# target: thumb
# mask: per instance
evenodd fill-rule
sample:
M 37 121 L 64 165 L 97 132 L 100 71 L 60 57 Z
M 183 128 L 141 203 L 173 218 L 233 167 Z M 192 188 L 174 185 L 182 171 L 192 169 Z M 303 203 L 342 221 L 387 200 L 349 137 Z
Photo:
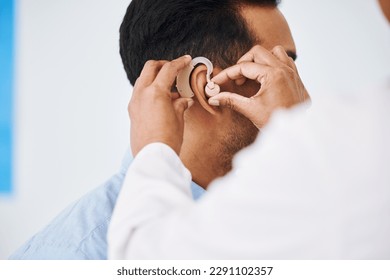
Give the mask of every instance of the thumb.
M 175 100 L 174 99 L 173 106 L 177 116 L 181 119 L 183 118 L 183 116 L 184 112 L 194 104 L 194 101 L 190 98 L 179 98 Z
M 213 97 L 208 100 L 209 104 L 213 106 L 225 106 L 241 114 L 247 118 L 252 121 L 255 126 L 260 129 L 266 122 L 268 118 L 268 110 L 266 110 L 260 98 L 254 98 L 256 97 L 249 98 L 242 96 L 238 94 L 227 92 L 223 92 Z
M 213 106 L 224 106 L 229 108 L 242 114 L 247 117 L 249 117 L 249 115 L 248 115 L 250 107 L 252 107 L 252 99 L 245 97 L 235 93 L 227 92 L 222 92 L 213 97 L 211 97 L 208 101 L 209 104 Z

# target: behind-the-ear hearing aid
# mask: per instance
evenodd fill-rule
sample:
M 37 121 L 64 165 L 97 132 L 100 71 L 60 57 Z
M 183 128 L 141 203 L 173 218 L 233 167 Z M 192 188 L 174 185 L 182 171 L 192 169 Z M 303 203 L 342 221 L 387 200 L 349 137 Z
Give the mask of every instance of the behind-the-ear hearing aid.
M 181 97 L 185 97 L 187 98 L 195 96 L 190 85 L 190 77 L 193 70 L 198 64 L 202 64 L 206 65 L 207 69 L 206 77 L 207 81 L 207 84 L 205 88 L 205 92 L 208 97 L 216 96 L 220 91 L 220 86 L 211 81 L 211 74 L 213 71 L 213 65 L 211 61 L 204 57 L 197 57 L 192 60 L 190 64 L 178 74 L 176 81 L 176 86 Z

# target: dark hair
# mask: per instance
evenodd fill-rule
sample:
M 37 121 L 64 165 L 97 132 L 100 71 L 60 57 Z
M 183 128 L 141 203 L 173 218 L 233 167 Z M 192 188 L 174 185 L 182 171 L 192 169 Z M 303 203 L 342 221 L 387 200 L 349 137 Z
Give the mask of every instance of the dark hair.
M 128 8 L 120 28 L 120 52 L 127 76 L 131 83 L 134 84 L 147 60 L 170 60 L 189 53 L 192 57 L 201 56 L 208 57 L 214 64 L 224 68 L 234 64 L 240 56 L 250 49 L 256 42 L 239 11 L 240 5 L 278 6 L 279 0 L 144 0 L 132 0 Z

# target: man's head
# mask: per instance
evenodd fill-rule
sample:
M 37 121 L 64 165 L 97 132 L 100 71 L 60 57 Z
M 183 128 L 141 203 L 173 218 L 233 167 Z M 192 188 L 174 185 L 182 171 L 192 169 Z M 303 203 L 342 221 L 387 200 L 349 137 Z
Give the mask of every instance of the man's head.
M 284 18 L 277 8 L 278 0 L 133 0 L 128 9 L 120 29 L 120 52 L 128 78 L 133 86 L 147 60 L 171 60 L 187 53 L 193 57 L 204 56 L 210 59 L 215 67 L 214 74 L 222 69 L 235 64 L 240 57 L 255 45 L 259 44 L 268 49 L 281 45 L 294 57 L 295 53 L 295 46 L 288 26 Z M 200 177 L 208 177 L 205 173 L 209 172 L 211 177 L 221 176 L 231 169 L 232 158 L 236 152 L 254 141 L 259 130 L 247 119 L 230 109 L 220 109 L 212 108 L 207 104 L 204 89 L 206 82 L 206 68 L 200 65 L 192 73 L 190 83 L 193 90 L 196 95 L 195 103 L 190 109 L 186 111 L 184 139 L 181 157 L 183 161 L 191 171 L 195 180 L 205 188 L 210 180 L 202 181 L 191 168 L 195 164 L 200 164 L 194 169 L 200 169 L 206 164 L 206 170 L 202 170 Z M 221 85 L 221 90 L 235 92 L 249 97 L 259 90 L 259 84 L 248 80 L 244 85 L 238 86 L 234 83 Z
M 241 55 L 252 47 L 255 41 L 252 35 L 240 13 L 240 7 L 244 5 L 253 4 L 270 7 L 276 7 L 278 0 L 190 0 L 186 1 L 172 0 L 133 0 L 129 6 L 120 29 L 120 52 L 128 78 L 133 85 L 138 77 L 146 60 L 171 60 L 188 53 L 193 56 L 206 56 L 222 69 L 235 63 Z

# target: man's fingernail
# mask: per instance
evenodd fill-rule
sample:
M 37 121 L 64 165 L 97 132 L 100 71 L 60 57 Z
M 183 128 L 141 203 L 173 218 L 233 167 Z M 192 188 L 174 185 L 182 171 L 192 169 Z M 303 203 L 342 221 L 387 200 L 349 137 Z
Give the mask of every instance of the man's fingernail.
M 192 100 L 188 100 L 188 108 L 190 108 L 194 103 L 195 102 L 191 99 Z
M 193 58 L 189 55 L 184 55 L 184 58 L 191 59 Z
M 208 103 L 213 106 L 219 106 L 220 104 L 219 100 L 209 99 Z

